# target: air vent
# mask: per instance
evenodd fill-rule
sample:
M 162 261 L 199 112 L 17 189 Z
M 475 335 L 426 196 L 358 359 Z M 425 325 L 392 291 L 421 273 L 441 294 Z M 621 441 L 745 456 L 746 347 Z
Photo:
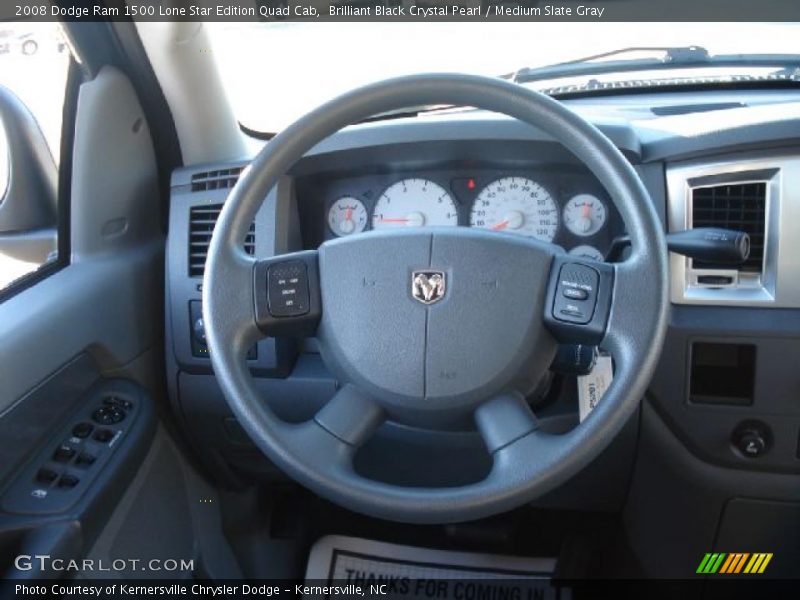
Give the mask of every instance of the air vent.
M 223 169 L 197 173 L 193 174 L 191 180 L 191 191 L 193 192 L 232 188 L 236 183 L 244 167 L 234 167 L 236 168 Z
M 739 270 L 747 272 L 760 273 L 763 267 L 765 231 L 766 198 L 767 182 L 750 182 L 700 187 L 692 189 L 692 227 L 721 227 L 746 232 L 750 235 L 751 249 L 749 259 Z M 713 269 L 719 267 L 693 260 L 693 268 L 698 269 Z
M 189 277 L 201 277 L 204 273 L 204 269 L 208 248 L 215 225 L 222 208 L 223 204 L 212 204 L 214 205 L 195 206 L 190 209 L 189 244 Z M 253 222 L 250 227 L 244 246 L 247 253 L 253 255 L 255 251 L 255 225 Z

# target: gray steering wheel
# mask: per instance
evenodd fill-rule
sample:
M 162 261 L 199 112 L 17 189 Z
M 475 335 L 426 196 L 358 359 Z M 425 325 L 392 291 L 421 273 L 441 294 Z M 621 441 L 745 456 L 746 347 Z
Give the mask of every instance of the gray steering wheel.
M 352 91 L 312 111 L 267 143 L 240 179 L 225 204 L 210 242 L 203 289 L 203 312 L 213 369 L 233 413 L 259 448 L 287 474 L 316 493 L 350 509 L 385 519 L 419 523 L 440 523 L 475 519 L 511 509 L 550 491 L 588 464 L 616 435 L 635 410 L 655 368 L 663 342 L 667 312 L 668 260 L 663 228 L 640 178 L 622 154 L 599 130 L 557 102 L 537 92 L 498 79 L 452 74 L 435 74 L 397 78 Z M 346 237 L 324 243 L 321 248 L 257 261 L 243 251 L 243 240 L 269 189 L 314 145 L 350 124 L 387 111 L 427 104 L 467 105 L 508 115 L 541 129 L 570 150 L 603 184 L 626 223 L 632 250 L 623 263 L 605 264 L 567 255 L 561 248 L 524 237 L 467 228 L 411 228 Z M 459 487 L 426 488 L 397 486 L 365 478 L 352 467 L 356 451 L 386 419 L 432 429 L 472 417 L 492 457 L 492 468 L 484 480 Z M 246 350 L 264 336 L 317 336 L 323 359 L 342 385 L 334 396 L 309 422 L 291 424 L 278 419 L 258 392 L 245 362 Z M 583 423 L 563 435 L 542 433 L 523 393 L 545 374 L 559 342 L 598 344 L 613 355 L 615 376 L 602 401 Z

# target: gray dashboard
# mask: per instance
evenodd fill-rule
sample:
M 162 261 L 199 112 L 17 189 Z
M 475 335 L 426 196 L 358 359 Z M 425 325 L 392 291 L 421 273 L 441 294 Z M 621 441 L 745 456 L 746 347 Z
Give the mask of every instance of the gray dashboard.
M 270 193 L 256 218 L 249 250 L 259 257 L 317 246 L 333 235 L 324 218 L 332 203 L 344 195 L 360 198 L 371 216 L 378 198 L 390 184 L 407 177 L 421 177 L 439 184 L 456 199 L 459 225 L 467 225 L 476 194 L 493 180 L 506 176 L 526 177 L 541 183 L 554 197 L 560 210 L 575 193 L 591 193 L 610 205 L 603 189 L 576 159 L 537 130 L 508 118 L 466 109 L 459 112 L 368 123 L 348 128 L 315 147 Z M 689 306 L 674 300 L 666 346 L 647 401 L 695 456 L 708 463 L 746 471 L 800 472 L 800 405 L 796 400 L 798 385 L 794 364 L 800 353 L 800 305 L 752 306 L 715 300 L 715 287 L 708 286 L 706 302 Z M 637 168 L 667 229 L 685 227 L 669 220 L 671 205 L 692 193 L 667 189 L 668 174 L 688 161 L 701 171 L 704 164 L 729 164 L 757 157 L 761 164 L 773 157 L 800 156 L 800 95 L 786 92 L 654 94 L 578 100 L 567 103 L 602 130 Z M 167 358 L 171 401 L 205 458 L 228 477 L 280 477 L 255 450 L 231 416 L 214 381 L 208 357 L 198 350 L 197 323 L 202 276 L 191 268 L 193 240 L 206 238 L 196 232 L 197 215 L 220 206 L 248 160 L 190 166 L 173 172 L 167 259 Z M 314 413 L 337 388 L 315 352 L 314 341 L 269 340 L 260 341 L 249 362 L 266 398 L 284 417 L 300 421 Z M 633 433 L 609 448 L 614 460 L 602 460 L 598 481 L 616 481 L 591 499 L 571 497 L 569 501 L 609 508 L 624 501 L 625 474 L 632 466 L 636 424 Z M 740 381 L 744 393 L 710 398 L 698 391 L 712 379 L 736 371 L 750 374 Z M 743 429 L 756 423 L 767 438 L 765 452 L 749 457 L 736 445 Z M 575 423 L 574 389 L 563 385 L 561 406 L 551 414 L 565 428 Z M 610 213 L 607 227 L 588 241 L 605 251 L 614 237 L 624 232 L 618 214 Z M 800 276 L 800 262 L 785 255 L 781 272 L 774 274 L 776 287 Z M 800 200 L 793 191 L 768 200 L 771 213 L 800 207 Z M 569 249 L 582 242 L 561 225 L 553 241 Z M 454 434 L 447 442 L 466 456 L 477 453 L 469 441 Z M 660 115 L 652 110 L 657 106 L 671 109 Z M 784 242 L 774 237 L 773 252 Z M 473 178 L 474 188 L 464 187 Z

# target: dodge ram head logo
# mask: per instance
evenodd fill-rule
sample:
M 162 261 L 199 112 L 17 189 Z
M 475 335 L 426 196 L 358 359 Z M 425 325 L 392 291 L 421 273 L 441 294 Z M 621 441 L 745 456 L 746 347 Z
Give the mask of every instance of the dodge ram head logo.
M 411 288 L 412 296 L 421 303 L 428 305 L 435 303 L 443 298 L 446 290 L 445 275 L 444 271 L 414 271 L 412 274 L 412 283 Z

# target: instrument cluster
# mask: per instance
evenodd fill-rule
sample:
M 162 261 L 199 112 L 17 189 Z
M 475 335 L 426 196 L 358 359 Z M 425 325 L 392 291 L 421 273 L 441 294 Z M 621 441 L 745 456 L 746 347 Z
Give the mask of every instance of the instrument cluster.
M 403 227 L 446 226 L 471 226 L 501 233 L 527 236 L 562 246 L 571 253 L 602 261 L 614 236 L 621 234 L 621 222 L 602 186 L 588 173 L 567 168 L 554 168 L 532 172 L 424 172 L 395 175 L 375 175 L 331 180 L 314 187 L 322 192 L 324 217 L 313 220 L 324 223 L 324 230 L 310 237 L 319 238 L 313 246 L 332 238 L 354 235 L 372 230 Z

